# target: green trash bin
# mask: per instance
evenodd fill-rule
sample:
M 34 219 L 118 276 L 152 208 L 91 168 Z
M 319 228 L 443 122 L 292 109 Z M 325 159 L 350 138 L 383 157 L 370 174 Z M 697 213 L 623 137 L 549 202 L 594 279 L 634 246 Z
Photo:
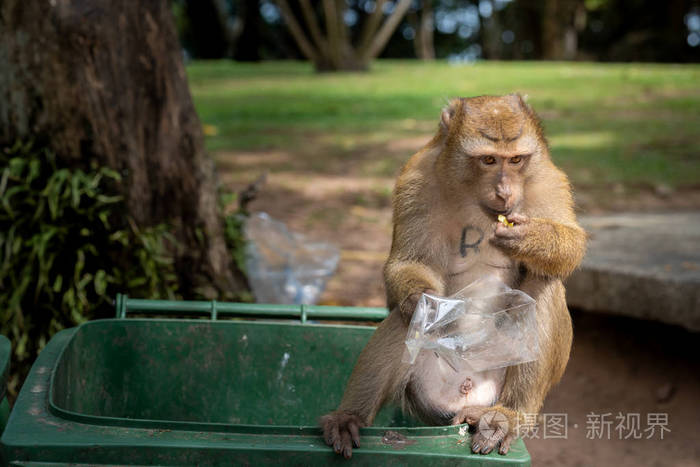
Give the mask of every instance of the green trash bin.
M 311 319 L 382 319 L 387 310 L 332 307 L 235 304 L 228 303 L 144 301 L 117 297 L 118 319 L 94 321 L 57 333 L 40 354 L 22 388 L 1 440 L 3 457 L 13 465 L 74 464 L 241 465 L 349 465 L 324 444 L 317 422 L 321 415 L 337 407 L 354 362 L 374 330 L 372 326 L 311 323 Z M 423 427 L 403 417 L 397 409 L 388 407 L 378 415 L 375 426 L 361 429 L 361 448 L 353 451 L 352 465 L 530 465 L 530 458 L 521 439 L 512 445 L 509 455 L 471 455 L 469 435 L 464 435 L 464 426 Z M 142 313 L 208 314 L 214 319 L 223 315 L 251 315 L 268 320 L 235 319 L 231 320 L 125 318 L 131 311 Z M 396 431 L 405 437 L 404 443 L 386 442 L 385 432 Z

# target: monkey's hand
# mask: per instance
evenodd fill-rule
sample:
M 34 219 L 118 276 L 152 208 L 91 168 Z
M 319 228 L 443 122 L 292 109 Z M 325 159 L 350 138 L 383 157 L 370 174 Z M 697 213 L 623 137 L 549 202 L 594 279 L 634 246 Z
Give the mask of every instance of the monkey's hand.
M 332 447 L 337 454 L 341 454 L 347 459 L 351 459 L 353 447 L 360 448 L 360 443 L 359 428 L 364 427 L 365 423 L 356 415 L 342 411 L 336 411 L 323 416 L 320 421 L 323 432 L 324 439 L 327 445 Z
M 401 304 L 400 309 L 401 315 L 405 322 L 410 323 L 418 302 L 422 294 L 425 293 L 431 295 L 437 295 L 435 291 L 431 289 L 427 289 L 422 292 L 414 293 L 405 298 Z
M 441 276 L 427 264 L 417 261 L 390 259 L 384 269 L 388 305 L 391 310 L 398 310 L 403 322 L 409 324 L 416 306 L 422 292 L 440 295 L 444 287 Z
M 518 420 L 517 413 L 502 406 L 482 407 L 468 407 L 461 410 L 453 419 L 453 424 L 467 423 L 471 426 L 476 427 L 476 431 L 472 437 L 471 449 L 473 453 L 488 454 L 498 446 L 499 454 L 504 455 L 508 453 L 511 443 L 517 436 Z
M 501 221 L 496 223 L 495 234 L 491 241 L 497 246 L 506 251 L 513 251 L 517 250 L 519 244 L 529 235 L 532 228 L 532 224 L 529 217 L 521 214 L 512 214 L 506 219 L 514 224 L 512 227 L 504 225 Z
M 524 263 L 528 269 L 540 275 L 564 278 L 570 274 L 580 263 L 585 252 L 586 235 L 584 231 L 576 225 L 564 224 L 550 219 L 540 218 L 532 218 L 519 214 L 511 214 L 507 219 L 515 225 L 509 227 L 498 221 L 491 242 L 511 257 Z

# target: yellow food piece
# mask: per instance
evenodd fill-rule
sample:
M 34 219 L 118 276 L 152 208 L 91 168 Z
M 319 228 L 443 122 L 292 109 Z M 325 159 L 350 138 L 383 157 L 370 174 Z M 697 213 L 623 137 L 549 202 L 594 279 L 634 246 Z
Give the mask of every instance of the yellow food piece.
M 514 225 L 513 223 L 508 221 L 506 217 L 503 215 L 498 215 L 498 221 L 507 227 L 513 227 Z

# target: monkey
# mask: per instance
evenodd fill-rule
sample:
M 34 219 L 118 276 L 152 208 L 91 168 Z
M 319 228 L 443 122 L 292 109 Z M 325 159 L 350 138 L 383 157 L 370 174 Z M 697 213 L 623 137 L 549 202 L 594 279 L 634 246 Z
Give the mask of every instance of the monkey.
M 562 281 L 581 263 L 586 247 L 586 234 L 576 221 L 571 185 L 566 175 L 553 164 L 540 119 L 519 94 L 452 99 L 442 111 L 434 138 L 408 160 L 398 175 L 393 194 L 393 230 L 391 250 L 383 270 L 389 313 L 361 352 L 350 377 L 338 409 L 320 418 L 324 440 L 337 453 L 350 459 L 353 448 L 360 448 L 359 428 L 371 425 L 381 405 L 392 402 L 431 426 L 467 423 L 476 426 L 471 442 L 472 453 L 488 454 L 495 449 L 506 455 L 513 440 L 524 433 L 542 406 L 546 394 L 560 380 L 567 364 L 572 343 L 572 326 Z M 423 293 L 447 297 L 486 274 L 494 274 L 508 286 L 525 292 L 534 299 L 538 345 L 536 361 L 473 374 L 456 373 L 445 379 L 444 360 L 430 352 L 421 352 L 413 365 L 402 361 L 407 331 L 417 302 Z M 481 429 L 496 419 L 503 421 L 493 430 Z M 499 215 L 508 219 L 505 223 L 498 220 Z

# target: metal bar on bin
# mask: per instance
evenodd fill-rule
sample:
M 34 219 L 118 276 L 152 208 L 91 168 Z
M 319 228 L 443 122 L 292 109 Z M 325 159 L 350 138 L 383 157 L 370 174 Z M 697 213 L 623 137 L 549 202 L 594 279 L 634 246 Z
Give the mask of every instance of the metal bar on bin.
M 367 307 L 351 307 L 308 305 L 261 304 L 209 301 L 183 301 L 138 299 L 130 298 L 126 295 L 118 294 L 115 301 L 117 318 L 126 318 L 127 313 L 137 312 L 141 314 L 184 314 L 207 315 L 214 321 L 221 315 L 234 316 L 238 315 L 283 318 L 299 318 L 302 323 L 306 323 L 310 319 L 359 320 L 383 320 L 388 314 L 387 308 Z

